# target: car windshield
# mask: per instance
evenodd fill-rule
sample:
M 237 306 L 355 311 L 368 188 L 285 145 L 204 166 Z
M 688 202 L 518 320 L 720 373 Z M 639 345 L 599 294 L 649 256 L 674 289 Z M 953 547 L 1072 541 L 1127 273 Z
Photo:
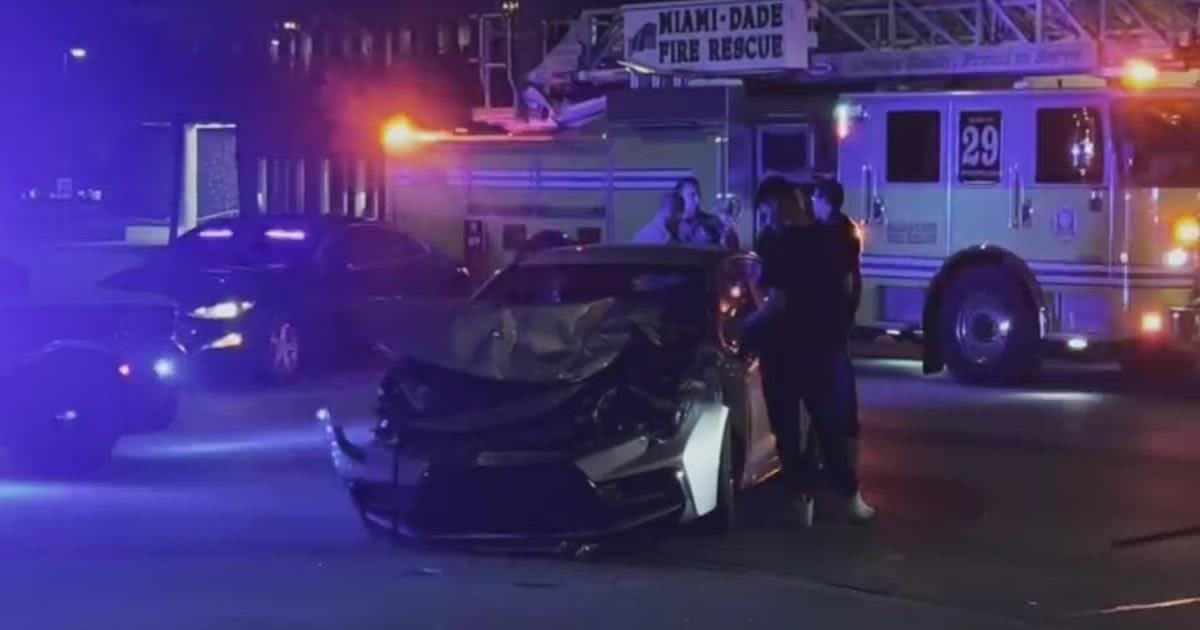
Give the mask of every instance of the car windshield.
M 231 223 L 203 226 L 181 238 L 175 246 L 175 254 L 189 265 L 204 268 L 250 267 L 290 267 L 312 260 L 314 250 L 311 235 L 300 229 L 280 227 L 244 226 Z
M 522 265 L 508 268 L 482 289 L 477 299 L 507 306 L 583 303 L 608 298 L 631 299 L 661 304 L 676 303 L 681 300 L 701 300 L 705 293 L 704 270 L 686 267 L 646 265 L 596 264 L 592 265 Z
M 1131 158 L 1130 183 L 1136 186 L 1185 188 L 1200 187 L 1200 99 L 1142 99 L 1128 99 L 1118 111 L 1118 122 L 1124 132 L 1128 149 L 1127 158 Z

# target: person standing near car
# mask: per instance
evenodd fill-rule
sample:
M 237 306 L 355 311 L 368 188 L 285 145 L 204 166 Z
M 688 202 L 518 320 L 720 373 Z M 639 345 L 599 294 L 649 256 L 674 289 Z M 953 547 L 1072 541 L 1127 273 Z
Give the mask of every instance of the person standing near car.
M 780 217 L 761 244 L 763 273 L 760 283 L 768 292 L 764 306 L 740 324 L 750 346 L 759 350 L 765 402 L 784 472 L 802 526 L 811 526 L 814 514 L 814 494 L 822 472 L 813 449 L 804 446 L 815 437 L 828 481 L 853 522 L 863 522 L 875 517 L 875 510 L 864 501 L 857 477 L 859 427 L 855 378 L 847 347 L 857 301 L 859 242 L 852 223 L 839 220 L 842 195 L 838 182 L 818 182 L 810 207 L 808 197 L 793 187 L 775 184 L 759 193 L 758 210 Z M 801 405 L 810 414 L 809 440 L 803 440 Z
M 701 208 L 701 189 L 698 179 L 689 176 L 678 180 L 673 191 L 683 200 L 684 210 L 678 229 L 678 235 L 681 242 L 693 245 L 715 247 L 736 251 L 740 248 L 739 238 L 732 225 L 715 215 L 705 212 Z

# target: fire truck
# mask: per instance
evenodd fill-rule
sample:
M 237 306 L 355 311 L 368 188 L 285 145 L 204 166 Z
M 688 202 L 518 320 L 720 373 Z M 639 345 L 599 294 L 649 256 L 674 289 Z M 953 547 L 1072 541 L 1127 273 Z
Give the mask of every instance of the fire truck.
M 533 232 L 565 230 L 584 242 L 626 242 L 655 212 L 659 197 L 683 176 L 698 178 L 709 210 L 724 215 L 746 243 L 754 243 L 760 227 L 750 206 L 757 184 L 775 174 L 798 182 L 836 176 L 847 189 L 845 212 L 862 227 L 864 292 L 858 323 L 869 334 L 921 342 L 928 373 L 945 368 L 971 382 L 1029 378 L 1047 356 L 1122 359 L 1129 368 L 1193 359 L 1200 321 L 1196 308 L 1197 245 L 1200 241 L 1200 149 L 1200 2 L 1193 0 L 1031 0 L 1024 2 L 913 0 L 772 0 L 729 2 L 705 1 L 638 5 L 586 13 L 571 24 L 519 89 L 509 57 L 495 57 L 495 39 L 512 38 L 512 16 L 481 16 L 479 62 L 486 103 L 475 115 L 502 132 L 485 134 L 388 129 L 391 216 L 484 269 L 502 264 Z M 512 102 L 500 103 L 491 90 L 497 73 L 511 84 Z

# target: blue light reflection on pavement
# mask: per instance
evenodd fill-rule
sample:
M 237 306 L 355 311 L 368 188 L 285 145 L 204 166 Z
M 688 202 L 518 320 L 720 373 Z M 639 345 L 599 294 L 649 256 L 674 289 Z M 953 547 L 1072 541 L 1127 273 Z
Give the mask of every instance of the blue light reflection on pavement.
M 312 421 L 300 426 L 284 429 L 263 430 L 234 436 L 229 435 L 155 436 L 132 440 L 117 449 L 121 457 L 133 459 L 161 459 L 220 456 L 256 456 L 317 450 L 324 452 L 329 446 L 323 427 Z M 350 431 L 358 440 L 369 434 L 371 420 L 363 418 L 350 422 Z

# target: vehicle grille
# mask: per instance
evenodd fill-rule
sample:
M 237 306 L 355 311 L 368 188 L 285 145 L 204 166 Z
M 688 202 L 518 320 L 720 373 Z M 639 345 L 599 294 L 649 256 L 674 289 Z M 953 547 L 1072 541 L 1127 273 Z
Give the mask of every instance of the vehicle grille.
M 443 467 L 431 469 L 418 490 L 416 509 L 409 519 L 418 529 L 433 530 L 449 534 L 486 532 L 501 534 L 555 533 L 587 526 L 599 526 L 605 521 L 606 514 L 590 483 L 574 465 L 564 463 L 517 466 L 459 467 Z

